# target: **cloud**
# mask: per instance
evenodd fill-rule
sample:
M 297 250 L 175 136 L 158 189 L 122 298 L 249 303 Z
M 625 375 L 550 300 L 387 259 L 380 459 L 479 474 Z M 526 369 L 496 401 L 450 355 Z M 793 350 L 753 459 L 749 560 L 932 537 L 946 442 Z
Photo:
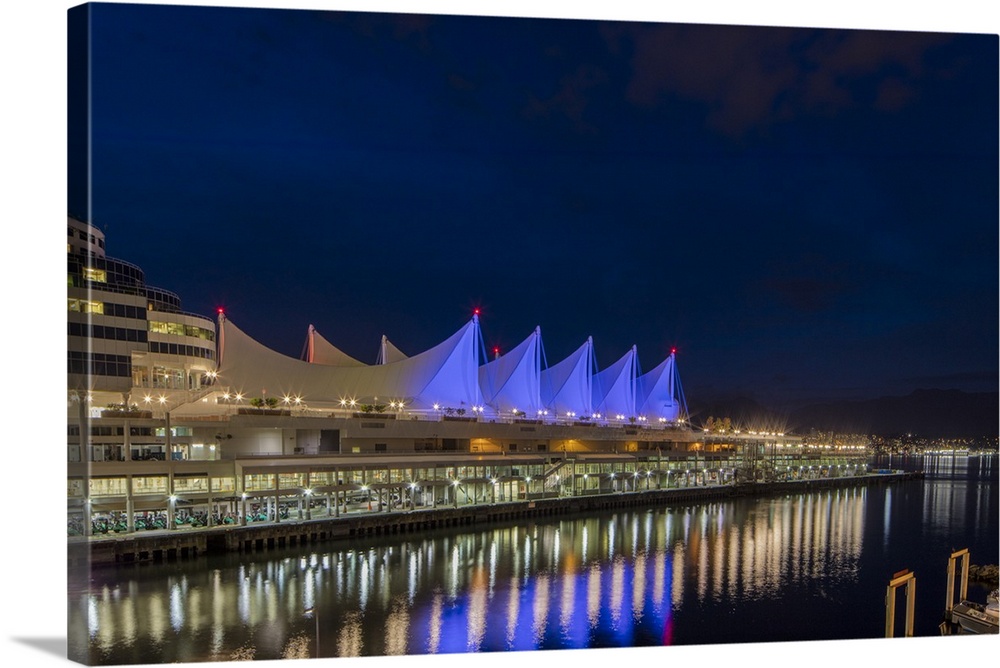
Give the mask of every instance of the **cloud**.
M 774 122 L 803 114 L 830 115 L 862 105 L 886 112 L 898 111 L 917 96 L 915 84 L 928 73 L 927 56 L 930 49 L 951 39 L 948 35 L 925 33 L 899 33 L 876 31 L 713 26 L 618 23 L 603 30 L 611 53 L 631 53 L 631 76 L 625 92 L 629 101 L 638 107 L 655 108 L 670 98 L 700 102 L 706 109 L 706 124 L 725 135 L 739 136 L 754 128 L 762 129 Z
M 530 120 L 541 118 L 564 118 L 569 120 L 575 131 L 581 134 L 593 134 L 597 132 L 597 127 L 586 119 L 586 112 L 597 89 L 608 84 L 609 77 L 603 69 L 591 66 L 581 65 L 573 72 L 561 79 L 558 90 L 548 97 L 541 99 L 533 95 L 528 100 L 523 110 L 523 116 Z
M 900 379 L 907 383 L 937 385 L 955 383 L 991 383 L 996 384 L 1000 376 L 997 371 L 971 371 L 942 374 L 907 377 Z

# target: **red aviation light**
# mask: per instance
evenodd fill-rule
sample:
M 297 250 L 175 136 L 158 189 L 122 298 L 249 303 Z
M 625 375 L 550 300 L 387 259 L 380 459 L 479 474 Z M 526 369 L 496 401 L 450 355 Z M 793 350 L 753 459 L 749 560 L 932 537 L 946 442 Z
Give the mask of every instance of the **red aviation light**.
M 676 347 L 672 347 L 671 350 L 671 354 L 676 354 L 677 350 Z
M 224 313 L 224 308 L 222 307 L 218 307 L 217 309 L 217 313 L 221 315 L 222 314 Z
M 480 310 L 479 308 L 475 308 L 474 311 L 474 315 L 478 316 L 480 314 Z

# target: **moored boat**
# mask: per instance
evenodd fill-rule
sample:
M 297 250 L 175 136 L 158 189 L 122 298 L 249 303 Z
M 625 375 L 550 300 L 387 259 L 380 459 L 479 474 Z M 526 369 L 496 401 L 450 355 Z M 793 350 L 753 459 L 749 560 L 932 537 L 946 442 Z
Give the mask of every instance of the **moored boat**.
M 951 612 L 952 621 L 958 624 L 964 632 L 975 634 L 995 634 L 1000 633 L 1000 604 L 998 604 L 998 592 L 995 588 L 987 597 L 986 605 L 967 600 L 963 600 L 954 606 Z

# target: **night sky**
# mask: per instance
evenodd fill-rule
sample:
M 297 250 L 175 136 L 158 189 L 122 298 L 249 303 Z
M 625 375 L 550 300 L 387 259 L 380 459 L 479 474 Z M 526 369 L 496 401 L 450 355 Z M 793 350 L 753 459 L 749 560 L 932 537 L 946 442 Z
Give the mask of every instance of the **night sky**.
M 772 405 L 901 394 L 929 387 L 995 392 L 998 382 L 998 47 L 997 35 L 729 26 L 630 22 L 98 4 L 92 7 L 92 198 L 82 178 L 70 186 L 69 210 L 106 230 L 108 254 L 142 266 L 149 284 L 179 293 L 186 310 L 211 316 L 222 306 L 233 323 L 267 346 L 298 358 L 309 324 L 351 356 L 374 364 L 381 334 L 412 356 L 458 331 L 479 307 L 485 346 L 508 351 L 540 325 L 546 360 L 556 364 L 592 335 L 600 369 L 635 345 L 643 372 L 653 368 L 674 348 L 688 401 L 741 394 Z

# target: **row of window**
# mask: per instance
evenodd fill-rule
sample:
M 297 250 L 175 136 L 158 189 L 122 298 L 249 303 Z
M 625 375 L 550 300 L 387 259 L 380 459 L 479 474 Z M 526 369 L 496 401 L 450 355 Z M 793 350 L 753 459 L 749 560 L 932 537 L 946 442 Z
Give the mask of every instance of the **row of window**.
M 77 230 L 72 227 L 68 227 L 68 236 L 74 236 L 74 234 L 78 235 L 79 239 L 90 242 L 92 244 L 97 243 L 100 248 L 104 248 L 104 240 L 86 232 L 83 230 Z
M 68 298 L 68 311 L 80 313 L 91 313 L 131 319 L 145 319 L 146 309 L 138 306 L 70 298 Z M 211 341 L 215 341 L 215 331 L 181 323 L 164 322 L 152 320 L 148 322 L 147 328 L 150 332 L 191 337 Z M 116 338 L 108 335 L 97 335 L 97 338 Z M 141 341 L 147 340 L 144 335 Z M 136 340 L 130 338 L 126 340 Z
M 105 303 L 104 308 L 104 314 L 117 317 L 123 317 L 131 319 L 145 319 L 146 312 L 146 308 L 139 306 L 111 303 Z
M 180 299 L 176 294 L 169 291 L 158 288 L 150 287 L 145 287 L 145 294 L 150 302 L 151 306 L 150 310 L 155 310 L 167 312 L 175 312 L 181 310 L 181 304 Z
M 123 477 L 92 478 L 87 481 L 80 479 L 68 479 L 68 497 L 82 497 L 86 482 L 90 497 L 115 496 L 127 496 L 128 479 Z M 169 482 L 167 476 L 135 476 L 131 478 L 132 495 L 167 494 Z M 209 480 L 207 476 L 175 476 L 174 481 L 174 492 L 207 492 L 209 488 Z M 211 477 L 211 489 L 215 492 L 235 492 L 235 477 Z
M 73 312 L 91 313 L 104 314 L 104 310 L 105 304 L 102 302 L 69 298 L 68 301 L 68 311 Z
M 162 438 L 165 437 L 165 427 L 130 427 L 130 436 L 154 436 Z M 91 435 L 104 436 L 122 436 L 124 433 L 122 426 L 91 426 Z M 193 435 L 193 430 L 191 427 L 180 426 L 176 427 L 171 427 L 171 437 L 185 436 L 189 437 Z M 68 435 L 79 435 L 79 425 L 68 425 Z M 141 405 L 145 405 L 144 401 Z
M 148 324 L 148 328 L 150 332 L 194 337 L 211 341 L 215 341 L 215 331 L 195 326 L 178 323 L 154 321 L 150 320 Z
M 121 425 L 116 427 L 110 426 L 91 426 L 90 430 L 91 436 L 124 436 L 124 429 Z M 154 436 L 154 431 L 152 427 L 130 427 L 129 431 L 131 436 Z M 80 436 L 80 428 L 78 424 L 68 425 L 67 432 L 69 436 Z
M 111 326 L 93 325 L 87 323 L 67 322 L 68 335 L 100 339 L 144 343 L 148 343 L 149 352 L 162 354 L 181 355 L 213 360 L 215 356 L 215 350 L 195 346 L 172 343 L 150 342 L 146 331 Z
M 154 353 L 177 355 L 183 355 L 189 357 L 198 357 L 211 360 L 214 359 L 215 354 L 214 350 L 201 348 L 194 346 L 169 343 L 149 342 L 149 352 Z
M 128 286 L 135 288 L 140 288 L 144 286 L 145 282 L 144 272 L 138 267 L 129 263 L 112 258 L 90 255 L 85 256 L 69 256 L 68 261 L 68 270 L 71 277 L 76 276 L 82 277 L 87 282 L 99 282 L 111 285 Z
M 68 373 L 85 375 L 131 377 L 131 362 L 130 357 L 110 354 L 81 352 L 77 351 L 68 351 Z
M 119 327 L 96 325 L 91 325 L 86 323 L 68 322 L 68 334 L 71 336 L 77 336 L 101 339 L 146 343 L 148 339 L 147 332 L 142 330 L 130 329 Z
M 182 389 L 195 390 L 200 388 L 204 370 L 192 370 L 188 372 L 181 368 L 169 368 L 161 366 L 155 366 L 151 369 L 139 365 L 133 367 L 133 385 L 137 387 L 159 389 Z

